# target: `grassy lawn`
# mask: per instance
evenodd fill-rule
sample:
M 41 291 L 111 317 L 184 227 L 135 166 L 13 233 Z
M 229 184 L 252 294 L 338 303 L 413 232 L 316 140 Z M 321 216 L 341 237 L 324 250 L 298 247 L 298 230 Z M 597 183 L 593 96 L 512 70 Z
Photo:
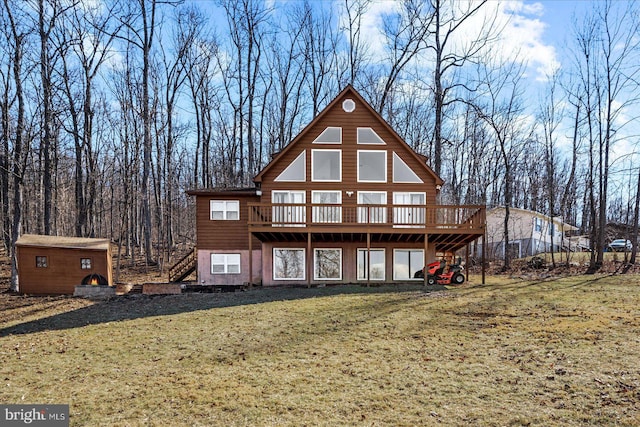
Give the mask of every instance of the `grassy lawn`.
M 31 298 L 0 295 L 0 403 L 69 403 L 72 425 L 103 426 L 150 425 L 300 426 L 373 425 L 485 425 L 489 426 L 552 425 L 640 425 L 640 276 L 628 276 L 583 276 L 539 282 L 489 277 L 487 286 L 470 283 L 459 288 L 430 292 L 419 286 L 366 288 L 354 286 L 308 289 L 255 290 L 243 293 L 124 298 L 98 303 L 72 298 Z

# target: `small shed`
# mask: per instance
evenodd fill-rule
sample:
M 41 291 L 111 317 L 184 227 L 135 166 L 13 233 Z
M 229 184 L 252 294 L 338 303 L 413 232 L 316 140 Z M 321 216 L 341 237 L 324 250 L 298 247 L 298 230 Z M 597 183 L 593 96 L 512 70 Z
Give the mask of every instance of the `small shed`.
M 113 286 L 111 245 L 108 239 L 66 237 L 24 234 L 18 239 L 16 244 L 19 286 L 19 292 L 26 294 L 73 294 L 76 286 L 98 278 L 102 285 Z

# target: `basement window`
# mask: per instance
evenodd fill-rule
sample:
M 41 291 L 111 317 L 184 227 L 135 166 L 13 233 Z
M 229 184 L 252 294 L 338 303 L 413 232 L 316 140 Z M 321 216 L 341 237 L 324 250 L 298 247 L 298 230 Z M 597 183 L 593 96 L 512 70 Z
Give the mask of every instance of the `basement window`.
M 300 248 L 273 248 L 273 280 L 305 280 L 305 250 Z
M 241 272 L 240 267 L 240 254 L 211 254 L 211 274 L 238 274 Z
M 36 256 L 36 268 L 47 268 L 48 266 L 48 261 L 46 256 Z
M 338 248 L 331 248 L 327 249 L 314 249 L 315 257 L 314 280 L 342 280 L 342 249 Z

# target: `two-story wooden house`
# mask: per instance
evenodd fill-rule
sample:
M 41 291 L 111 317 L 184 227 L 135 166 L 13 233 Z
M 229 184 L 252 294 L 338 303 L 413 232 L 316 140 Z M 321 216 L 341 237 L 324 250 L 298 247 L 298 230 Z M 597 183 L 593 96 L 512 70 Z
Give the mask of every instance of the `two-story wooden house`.
M 197 271 L 199 283 L 211 285 L 235 285 L 248 282 L 270 285 L 387 282 L 413 282 L 415 273 L 438 256 L 457 251 L 483 235 L 485 222 L 485 206 L 445 206 L 436 204 L 436 199 L 443 182 L 426 163 L 426 158 L 413 151 L 352 86 L 348 86 L 284 149 L 256 176 L 254 189 L 194 190 L 187 193 L 196 197 L 197 215 Z

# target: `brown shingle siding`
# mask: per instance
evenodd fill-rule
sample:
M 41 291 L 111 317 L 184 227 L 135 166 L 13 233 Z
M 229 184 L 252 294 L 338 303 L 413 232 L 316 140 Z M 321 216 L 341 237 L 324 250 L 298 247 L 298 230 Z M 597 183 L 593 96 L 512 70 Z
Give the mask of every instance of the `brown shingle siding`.
M 255 194 L 255 190 L 252 192 L 222 192 L 218 193 L 209 191 L 198 193 L 196 201 L 197 216 L 196 214 L 197 246 L 200 249 L 216 250 L 249 249 L 248 226 L 248 202 L 258 202 L 259 198 Z M 210 220 L 210 200 L 239 200 L 239 220 Z M 258 247 L 259 241 L 254 238 L 254 247 Z

